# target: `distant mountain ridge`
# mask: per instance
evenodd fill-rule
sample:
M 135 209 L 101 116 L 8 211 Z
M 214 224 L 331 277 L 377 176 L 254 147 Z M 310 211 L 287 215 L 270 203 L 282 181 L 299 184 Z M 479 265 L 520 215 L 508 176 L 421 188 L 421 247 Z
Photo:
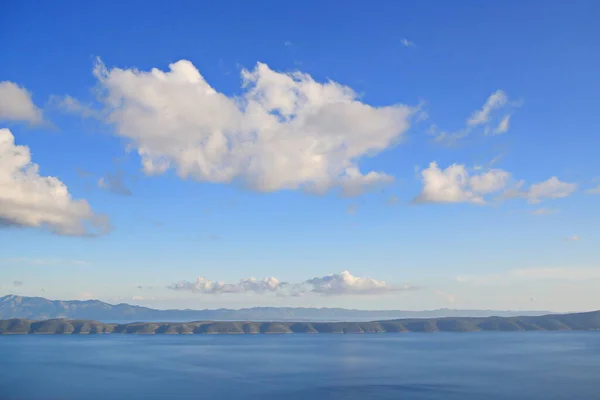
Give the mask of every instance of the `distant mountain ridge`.
M 489 331 L 541 331 L 600 330 L 600 311 L 566 314 L 554 314 L 541 316 L 462 318 L 406 319 L 364 322 L 264 322 L 200 321 L 184 323 L 162 323 L 144 322 L 123 324 L 103 323 L 95 321 L 56 319 L 41 321 L 33 321 L 25 319 L 0 320 L 0 334 L 157 334 L 287 334 L 291 333 L 306 334 L 326 333 L 335 334 L 425 332 L 466 332 Z
M 475 317 L 487 317 L 538 316 L 550 313 L 547 311 L 503 311 L 481 310 L 460 310 L 444 309 L 420 311 L 386 310 L 358 310 L 338 308 L 259 307 L 238 309 L 172 310 L 160 310 L 122 303 L 114 305 L 97 300 L 51 300 L 40 297 L 29 297 L 13 295 L 0 297 L 0 319 L 21 318 L 31 320 L 43 320 L 60 318 L 103 321 L 178 321 L 292 321 L 332 322 L 339 321 L 352 322 L 407 318 Z

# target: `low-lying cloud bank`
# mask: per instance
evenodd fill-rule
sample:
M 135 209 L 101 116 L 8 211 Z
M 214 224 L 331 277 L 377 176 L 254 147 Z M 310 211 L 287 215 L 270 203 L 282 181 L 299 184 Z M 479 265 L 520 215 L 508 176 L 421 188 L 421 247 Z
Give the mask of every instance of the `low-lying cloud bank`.
M 392 292 L 405 291 L 417 288 L 408 284 L 396 285 L 368 277 L 357 277 L 346 271 L 338 273 L 309 279 L 296 283 L 283 282 L 273 276 L 260 280 L 253 278 L 242 279 L 236 283 L 229 283 L 209 280 L 203 277 L 198 277 L 195 282 L 183 281 L 170 285 L 169 289 L 180 291 L 188 291 L 196 293 L 211 294 L 254 293 L 258 294 L 273 293 L 282 296 L 299 296 L 310 293 L 325 295 L 357 295 L 380 294 Z

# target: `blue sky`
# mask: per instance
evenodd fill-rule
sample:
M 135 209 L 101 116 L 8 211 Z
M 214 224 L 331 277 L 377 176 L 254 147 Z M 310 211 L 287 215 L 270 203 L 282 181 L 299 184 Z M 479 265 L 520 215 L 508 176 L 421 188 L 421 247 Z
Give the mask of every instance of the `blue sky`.
M 274 7 L 240 2 L 155 4 L 133 1 L 95 5 L 66 1 L 56 4 L 23 1 L 4 4 L 0 23 L 0 121 L 4 146 L 0 161 L 0 219 L 0 295 L 14 293 L 64 299 L 91 298 L 161 307 L 213 308 L 258 305 L 331 306 L 392 309 L 465 308 L 580 310 L 598 308 L 599 259 L 600 123 L 597 118 L 600 60 L 598 20 L 600 5 L 595 1 L 499 2 L 346 2 L 312 2 Z M 38 172 L 16 155 L 17 146 L 26 146 Z M 58 193 L 47 177 L 56 177 L 66 190 Z

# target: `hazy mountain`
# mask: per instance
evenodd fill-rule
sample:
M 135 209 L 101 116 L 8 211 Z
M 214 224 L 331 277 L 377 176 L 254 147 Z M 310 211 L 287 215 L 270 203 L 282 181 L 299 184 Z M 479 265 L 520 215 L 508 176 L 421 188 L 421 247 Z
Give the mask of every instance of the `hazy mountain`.
M 408 319 L 365 322 L 254 322 L 204 321 L 184 323 L 160 323 L 146 322 L 123 324 L 102 323 L 95 321 L 56 319 L 41 321 L 34 321 L 23 319 L 0 320 L 0 334 L 106 334 L 110 333 L 139 334 L 206 334 L 311 333 L 376 333 L 425 332 L 523 331 L 596 330 L 600 330 L 600 311 L 571 314 L 555 314 L 540 316 L 464 318 Z
M 422 311 L 382 310 L 356 310 L 337 308 L 258 307 L 241 309 L 191 310 L 161 310 L 126 304 L 113 305 L 98 300 L 76 301 L 49 300 L 39 297 L 26 297 L 10 295 L 0 298 L 0 319 L 21 318 L 36 320 L 60 318 L 94 320 L 111 322 L 140 321 L 197 321 L 201 320 L 224 321 L 342 321 L 350 322 L 406 318 L 434 318 L 445 317 L 532 316 L 548 314 L 548 311 L 503 311 L 481 310 L 461 310 L 443 309 Z

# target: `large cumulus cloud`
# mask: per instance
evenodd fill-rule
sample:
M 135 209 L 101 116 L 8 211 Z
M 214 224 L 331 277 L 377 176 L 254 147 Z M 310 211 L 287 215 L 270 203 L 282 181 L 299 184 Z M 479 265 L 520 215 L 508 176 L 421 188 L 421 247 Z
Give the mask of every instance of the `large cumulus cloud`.
M 117 134 L 128 139 L 141 158 L 144 171 L 148 174 L 160 174 L 173 168 L 180 177 L 206 182 L 221 183 L 239 181 L 255 190 L 268 192 L 285 189 L 299 189 L 322 193 L 337 186 L 347 195 L 355 195 L 368 188 L 390 182 L 394 178 L 382 171 L 361 171 L 358 160 L 362 157 L 377 153 L 395 144 L 407 130 L 414 110 L 406 105 L 375 107 L 363 102 L 351 88 L 332 81 L 321 83 L 314 80 L 310 75 L 298 72 L 286 73 L 277 72 L 260 62 L 254 69 L 241 71 L 242 87 L 239 96 L 230 96 L 219 92 L 210 85 L 191 62 L 182 60 L 170 65 L 168 72 L 157 69 L 142 71 L 134 69 L 108 68 L 99 61 L 94 70 L 102 91 L 103 116 L 115 127 Z

